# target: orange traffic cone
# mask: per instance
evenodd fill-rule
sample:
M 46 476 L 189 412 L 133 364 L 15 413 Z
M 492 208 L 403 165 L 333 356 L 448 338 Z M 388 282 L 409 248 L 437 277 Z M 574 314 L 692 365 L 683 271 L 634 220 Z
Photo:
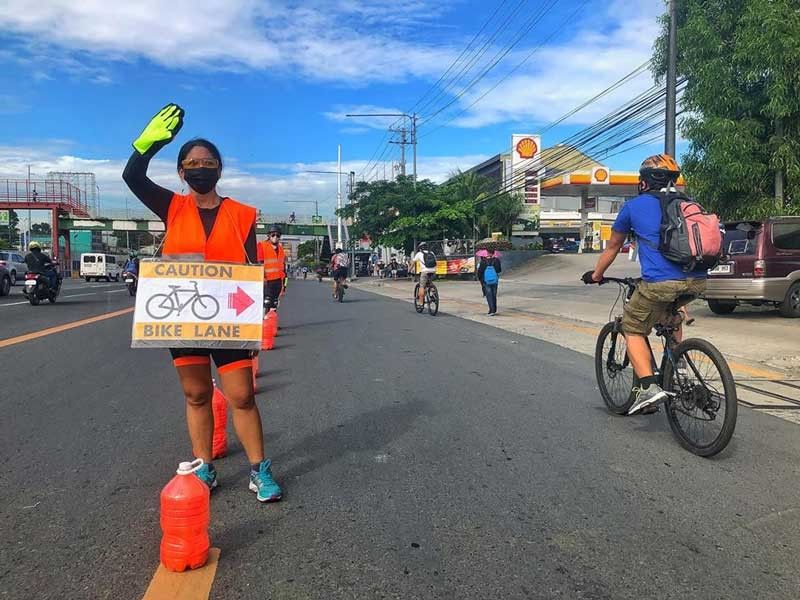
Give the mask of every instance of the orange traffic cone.
M 271 350 L 274 345 L 274 339 L 277 326 L 277 312 L 274 310 L 269 310 L 263 322 L 262 335 L 262 349 L 267 350 Z
M 227 402 L 225 397 L 219 388 L 214 384 L 212 402 L 212 409 L 214 421 L 214 426 L 212 442 L 212 458 L 215 459 L 223 457 L 227 454 Z

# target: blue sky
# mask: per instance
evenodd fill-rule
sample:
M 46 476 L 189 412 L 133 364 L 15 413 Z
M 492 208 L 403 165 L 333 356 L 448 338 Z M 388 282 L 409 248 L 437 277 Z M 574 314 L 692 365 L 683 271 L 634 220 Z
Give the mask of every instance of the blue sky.
M 343 170 L 374 178 L 399 158 L 399 147 L 382 144 L 390 119 L 344 119 L 346 112 L 420 112 L 419 175 L 441 181 L 454 168 L 466 168 L 509 147 L 512 132 L 534 133 L 649 59 L 657 28 L 656 17 L 663 12 L 663 0 L 531 0 L 453 1 L 409 0 L 270 2 L 251 0 L 145 0 L 122 4 L 98 0 L 5 0 L 0 23 L 0 177 L 23 177 L 29 163 L 35 175 L 58 169 L 96 172 L 104 208 L 120 208 L 129 195 L 119 177 L 136 135 L 160 106 L 174 100 L 186 108 L 186 122 L 177 142 L 162 150 L 150 169 L 154 179 L 176 190 L 180 185 L 173 165 L 179 144 L 193 136 L 206 136 L 220 146 L 227 163 L 220 190 L 273 214 L 309 213 L 311 205 L 287 204 L 286 200 L 318 200 L 325 215 L 333 209 L 336 188 L 334 176 L 305 174 L 303 170 L 335 170 L 336 144 L 342 144 Z M 559 142 L 653 84 L 647 73 L 546 133 L 545 147 Z M 468 56 L 475 57 L 477 47 L 486 52 L 452 85 L 434 84 L 485 24 Z M 634 170 L 644 153 L 661 149 L 659 144 L 607 159 L 612 168 Z M 521 41 L 483 77 L 478 76 L 519 32 Z M 383 156 L 381 163 L 367 163 L 372 156 Z M 452 106 L 430 117 L 448 102 Z

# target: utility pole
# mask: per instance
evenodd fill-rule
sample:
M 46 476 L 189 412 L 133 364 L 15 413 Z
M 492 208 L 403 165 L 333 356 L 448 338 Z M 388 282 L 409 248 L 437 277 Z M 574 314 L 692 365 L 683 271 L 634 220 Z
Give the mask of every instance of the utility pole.
M 669 0 L 669 30 L 666 87 L 665 153 L 675 158 L 676 146 L 676 108 L 677 64 L 677 0 Z
M 341 145 L 337 145 L 337 150 L 337 244 L 341 245 L 342 237 L 342 218 L 339 212 L 342 208 L 341 187 Z
M 416 167 L 417 159 L 417 117 L 416 113 L 410 115 L 406 113 L 367 113 L 365 114 L 346 114 L 345 117 L 400 117 L 405 119 L 409 119 L 410 125 L 411 141 L 406 141 L 406 134 L 407 130 L 404 124 L 401 130 L 401 141 L 392 143 L 400 143 L 402 151 L 401 166 L 401 173 L 404 177 L 406 173 L 406 167 L 404 155 L 404 148 L 407 143 L 413 145 L 413 184 L 416 189 L 417 171 Z M 399 131 L 390 128 L 390 131 Z
M 411 131 L 413 150 L 413 180 L 414 188 L 416 188 L 417 178 L 417 116 L 415 112 L 411 117 Z
M 399 144 L 401 148 L 401 153 L 400 166 L 401 174 L 404 178 L 406 175 L 405 147 L 407 144 L 407 130 L 404 125 L 401 129 L 390 129 L 390 131 L 400 134 L 400 142 L 390 141 L 390 143 L 395 144 Z M 385 163 L 384 168 L 385 170 Z
M 779 214 L 784 210 L 784 174 L 783 169 L 779 167 L 775 172 L 775 191 L 776 207 Z M 777 118 L 775 122 L 775 135 L 779 142 L 782 144 L 784 132 L 784 124 L 782 118 Z

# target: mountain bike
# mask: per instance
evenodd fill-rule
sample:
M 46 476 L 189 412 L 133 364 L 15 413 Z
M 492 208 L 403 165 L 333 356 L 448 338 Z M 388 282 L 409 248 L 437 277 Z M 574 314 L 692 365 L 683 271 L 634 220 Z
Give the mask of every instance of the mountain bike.
M 694 296 L 685 296 L 678 299 L 670 306 L 666 320 L 655 325 L 655 333 L 662 338 L 663 352 L 660 362 L 657 366 L 649 338 L 646 343 L 650 349 L 653 372 L 658 378 L 658 384 L 669 394 L 665 404 L 667 420 L 673 433 L 682 447 L 699 456 L 710 457 L 722 451 L 729 443 L 736 425 L 738 408 L 735 382 L 727 362 L 718 349 L 705 339 L 690 338 L 678 343 L 675 335 L 683 318 L 679 308 L 689 302 Z M 633 389 L 639 383 L 627 356 L 625 337 L 622 332 L 622 316 L 617 316 L 602 328 L 598 337 L 595 354 L 595 371 L 602 398 L 610 411 L 618 415 L 626 415 L 635 400 Z M 641 278 L 603 278 L 601 284 L 610 282 L 618 284 L 620 291 L 615 307 L 622 296 L 623 304 L 628 304 Z
M 438 312 L 439 306 L 439 296 L 437 287 L 433 283 L 434 275 L 430 273 L 426 280 L 424 295 L 422 304 L 419 303 L 419 298 L 420 284 L 418 281 L 414 289 L 414 305 L 416 312 L 421 314 L 425 309 L 425 305 L 427 305 L 429 314 L 434 317 Z
M 334 299 L 341 303 L 343 300 L 345 291 L 344 284 L 342 279 L 337 278 L 335 284 L 336 285 L 334 295 Z
M 167 294 L 156 294 L 147 300 L 145 307 L 147 314 L 154 319 L 159 320 L 165 319 L 175 312 L 179 315 L 188 305 L 196 318 L 203 320 L 209 320 L 215 317 L 219 312 L 219 304 L 215 297 L 207 294 L 200 294 L 197 281 L 192 281 L 193 288 L 183 288 L 179 285 L 169 285 L 171 292 Z M 192 293 L 185 301 L 181 301 L 179 293 Z

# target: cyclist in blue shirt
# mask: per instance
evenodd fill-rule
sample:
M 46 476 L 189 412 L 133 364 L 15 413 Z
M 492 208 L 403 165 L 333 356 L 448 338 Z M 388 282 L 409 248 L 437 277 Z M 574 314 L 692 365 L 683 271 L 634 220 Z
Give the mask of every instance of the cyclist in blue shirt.
M 631 299 L 624 307 L 622 329 L 626 339 L 627 353 L 641 385 L 634 390 L 636 398 L 628 413 L 655 412 L 657 403 L 666 399 L 667 394 L 658 384 L 651 365 L 651 353 L 647 343 L 647 337 L 655 324 L 667 317 L 670 306 L 680 297 L 698 296 L 705 291 L 707 274 L 706 270 L 684 271 L 682 266 L 665 258 L 659 250 L 661 215 L 660 199 L 652 192 L 664 191 L 673 188 L 680 174 L 680 168 L 675 160 L 667 154 L 648 157 L 640 167 L 639 195 L 625 203 L 612 227 L 612 235 L 605 250 L 600 256 L 593 272 L 584 273 L 584 283 L 601 283 L 604 274 L 618 255 L 620 249 L 629 235 L 636 236 L 643 281 L 637 287 Z M 681 341 L 680 328 L 676 333 L 676 340 Z

